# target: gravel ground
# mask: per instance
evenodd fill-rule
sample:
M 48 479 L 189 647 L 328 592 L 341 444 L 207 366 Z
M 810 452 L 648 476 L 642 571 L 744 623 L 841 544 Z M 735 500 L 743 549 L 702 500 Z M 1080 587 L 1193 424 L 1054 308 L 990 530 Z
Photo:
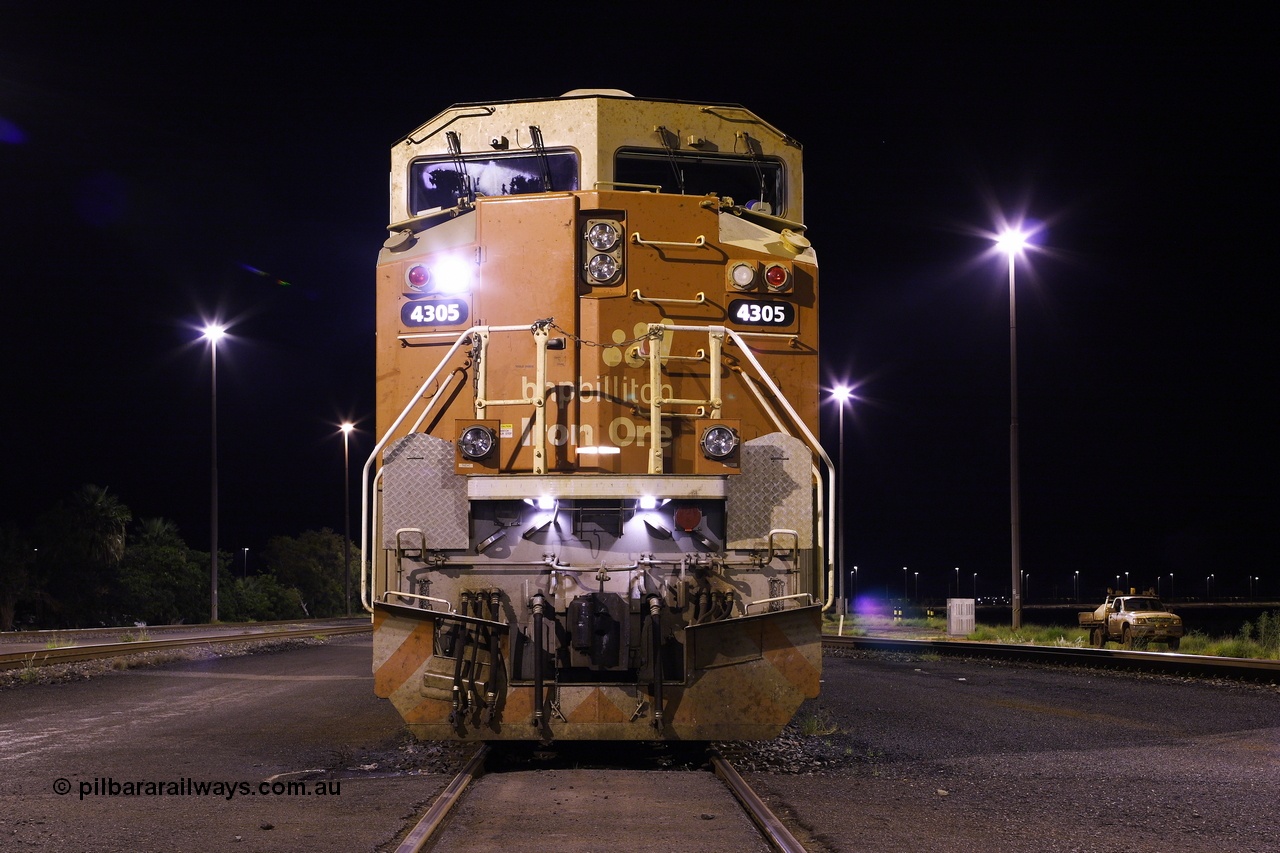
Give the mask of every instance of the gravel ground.
M 810 851 L 888 851 L 928 849 L 951 851 L 1280 851 L 1273 797 L 1280 788 L 1280 687 L 1087 669 L 1059 669 L 902 653 L 844 652 L 827 656 L 822 697 L 805 704 L 794 723 L 773 741 L 718 745 Z M 0 694 L 31 683 L 69 684 L 179 660 L 200 662 L 326 644 L 367 643 L 367 637 L 261 642 L 141 654 L 111 661 L 71 664 L 0 673 Z M 417 743 L 393 727 L 348 756 L 328 763 L 328 775 L 375 784 L 408 776 L 449 774 L 458 767 L 466 746 Z M 19 827 L 0 819 L 5 835 Z
M 781 737 L 767 743 L 725 744 L 722 748 L 811 851 L 899 851 L 927 849 L 954 851 L 1280 851 L 1274 800 L 1280 785 L 1280 688 L 1239 683 L 1077 669 L 1052 670 L 1020 665 L 913 655 L 857 652 L 826 658 L 823 696 L 807 704 Z

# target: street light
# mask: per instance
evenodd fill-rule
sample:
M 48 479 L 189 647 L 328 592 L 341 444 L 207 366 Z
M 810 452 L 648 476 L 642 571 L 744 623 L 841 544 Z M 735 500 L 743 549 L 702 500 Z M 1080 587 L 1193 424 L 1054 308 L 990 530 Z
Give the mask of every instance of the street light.
M 343 435 L 344 457 L 344 589 L 345 615 L 351 616 L 350 563 L 350 513 L 349 452 L 349 437 L 355 425 L 350 422 L 344 422 L 339 426 Z
M 210 602 L 211 622 L 218 622 L 218 508 L 217 419 L 217 387 L 216 383 L 217 343 L 227 334 L 224 326 L 215 323 L 204 326 L 202 337 L 209 341 L 211 354 L 211 541 L 211 587 Z
M 845 612 L 847 608 L 844 586 L 845 532 L 845 516 L 843 504 L 845 455 L 844 450 L 844 415 L 846 403 L 853 397 L 853 388 L 843 385 L 837 385 L 832 391 L 832 398 L 838 402 L 838 445 L 837 476 L 838 484 L 835 497 L 836 506 L 831 508 L 838 520 L 837 560 L 841 570 L 839 574 L 839 593 L 841 612 Z
M 1018 468 L 1018 431 L 1015 278 L 1015 261 L 1027 244 L 1027 235 L 1013 227 L 1001 233 L 996 240 L 996 247 L 1008 257 L 1010 348 L 1010 503 L 1011 548 L 1012 626 L 1016 631 L 1021 624 L 1020 567 L 1020 522 Z
M 919 600 L 918 579 L 919 571 L 914 572 L 914 578 L 915 584 L 914 588 L 915 594 L 915 599 L 917 603 Z
M 852 599 L 855 605 L 855 610 L 858 592 L 857 576 L 858 568 L 855 564 L 852 570 L 851 576 L 851 580 L 853 588 L 852 593 Z
M 1074 575 L 1074 597 L 1076 602 L 1079 603 L 1079 570 L 1075 570 Z
M 248 546 L 241 549 L 243 553 L 242 576 L 247 578 L 247 558 L 249 550 Z
M 955 567 L 956 579 L 956 596 L 957 598 L 961 597 L 959 567 Z
M 975 607 L 977 600 L 976 588 L 978 573 L 974 571 L 973 576 L 973 595 L 975 602 Z
M 904 576 L 904 603 L 908 598 L 908 568 L 904 566 L 903 568 Z

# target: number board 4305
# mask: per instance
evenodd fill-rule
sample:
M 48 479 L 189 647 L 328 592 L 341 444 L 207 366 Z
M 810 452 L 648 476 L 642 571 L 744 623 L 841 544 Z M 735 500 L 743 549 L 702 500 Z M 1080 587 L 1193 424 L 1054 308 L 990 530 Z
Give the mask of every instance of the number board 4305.
M 466 301 L 459 299 L 443 299 L 445 300 L 414 301 L 404 304 L 401 309 L 401 319 L 404 327 L 431 327 L 460 325 L 467 322 L 469 315 L 469 309 Z
M 740 325 L 759 326 L 779 328 L 792 326 L 796 319 L 796 309 L 792 303 L 779 301 L 736 299 L 729 303 L 727 312 L 728 320 L 732 323 Z

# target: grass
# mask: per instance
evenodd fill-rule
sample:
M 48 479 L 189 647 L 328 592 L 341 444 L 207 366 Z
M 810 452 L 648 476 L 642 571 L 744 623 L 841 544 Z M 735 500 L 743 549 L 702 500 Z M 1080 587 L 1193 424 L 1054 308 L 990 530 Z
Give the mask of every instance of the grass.
M 804 714 L 796 718 L 795 723 L 800 733 L 805 736 L 825 736 L 837 733 L 839 728 L 829 713 L 820 709 L 816 711 Z
M 142 628 L 135 633 L 127 631 L 121 634 L 119 638 L 120 642 L 124 643 L 141 642 L 145 642 L 151 639 L 149 634 L 145 628 Z
M 75 646 L 75 641 L 69 638 L 61 637 L 55 634 L 45 643 L 45 649 L 52 650 L 62 648 L 66 648 Z

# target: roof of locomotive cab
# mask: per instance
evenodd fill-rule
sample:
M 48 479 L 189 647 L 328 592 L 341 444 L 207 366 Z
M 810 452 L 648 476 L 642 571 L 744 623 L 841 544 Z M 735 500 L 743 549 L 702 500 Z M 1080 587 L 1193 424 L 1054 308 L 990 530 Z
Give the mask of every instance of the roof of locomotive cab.
M 521 104 L 531 104 L 575 100 L 612 100 L 651 103 L 667 103 L 691 106 L 733 108 L 749 112 L 763 123 L 768 124 L 752 110 L 737 102 L 695 100 L 668 98 L 638 97 L 622 90 L 610 89 L 589 90 L 577 89 L 555 97 L 517 98 L 454 103 L 439 112 L 407 134 L 396 140 L 397 146 L 405 142 L 417 142 L 413 138 L 415 132 L 427 127 L 449 113 L 460 109 Z M 775 129 L 778 135 L 787 138 L 795 147 L 800 147 L 793 137 Z

